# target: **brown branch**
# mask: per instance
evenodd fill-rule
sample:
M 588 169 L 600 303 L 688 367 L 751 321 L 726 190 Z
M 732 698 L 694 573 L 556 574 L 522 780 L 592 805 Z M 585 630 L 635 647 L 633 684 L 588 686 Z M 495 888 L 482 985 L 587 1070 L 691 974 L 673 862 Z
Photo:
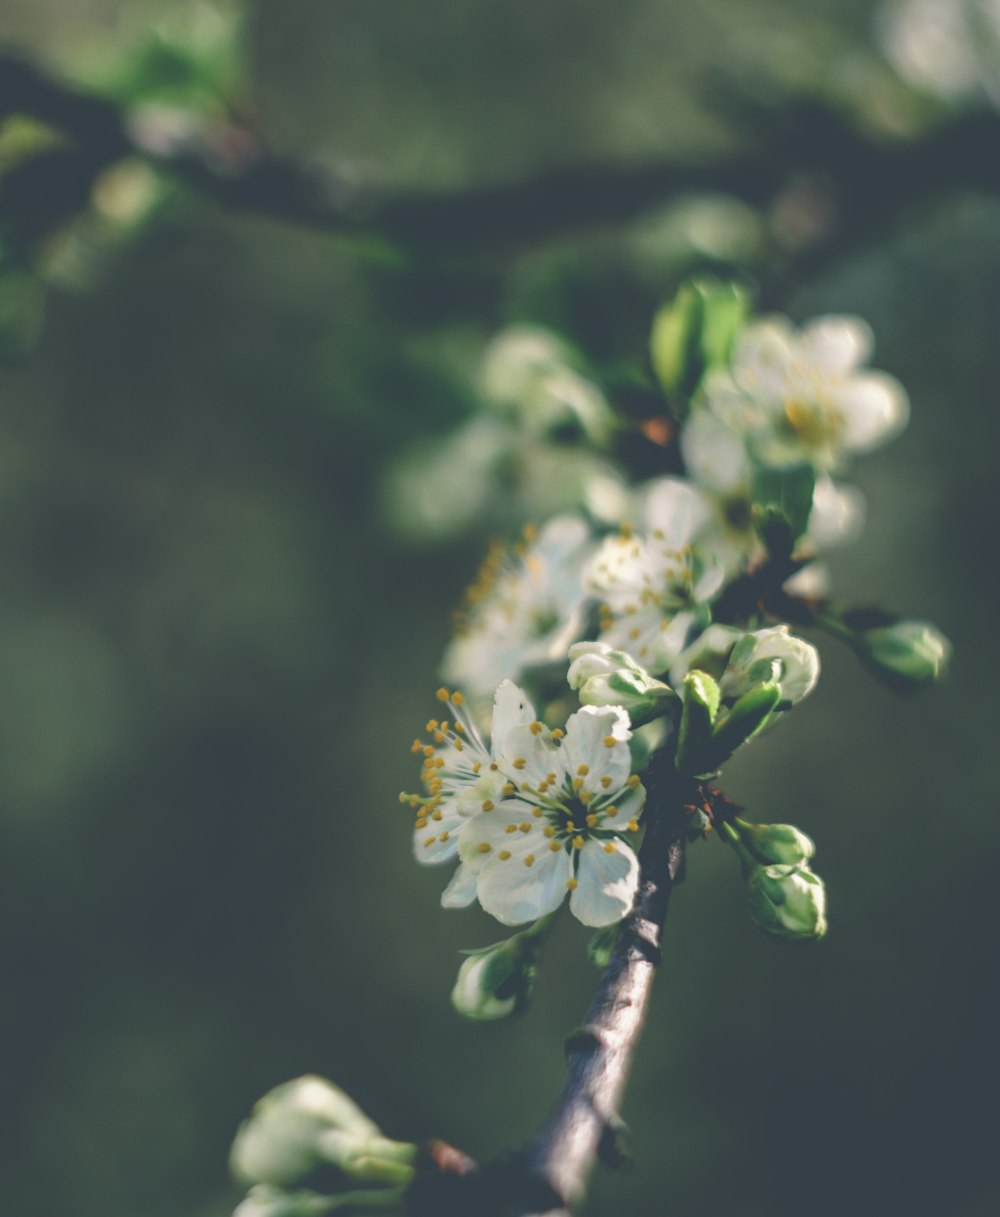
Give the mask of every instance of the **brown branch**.
M 529 1147 L 525 1161 L 530 1173 L 544 1181 L 559 1200 L 554 1206 L 533 1211 L 533 1217 L 562 1217 L 582 1197 L 593 1165 L 614 1136 L 619 1121 L 618 1112 L 649 1003 L 655 970 L 659 961 L 661 936 L 671 891 L 683 876 L 686 835 L 685 804 L 688 784 L 674 774 L 672 750 L 668 750 L 655 781 L 655 806 L 648 809 L 649 822 L 640 851 L 641 885 L 635 907 L 622 924 L 614 951 L 584 1023 L 568 1044 L 569 1072 L 564 1089 L 540 1132 Z
M 560 168 L 509 184 L 441 191 L 402 189 L 358 181 L 352 173 L 293 160 L 270 151 L 257 130 L 235 124 L 178 129 L 154 122 L 131 122 L 114 101 L 76 89 L 10 53 L 0 55 L 0 117 L 17 113 L 40 118 L 68 136 L 73 145 L 27 162 L 4 175 L 0 218 L 16 232 L 38 230 L 41 217 L 53 219 L 82 204 L 100 169 L 127 155 L 140 157 L 228 208 L 331 232 L 377 237 L 400 245 L 438 253 L 527 245 L 583 228 L 629 221 L 655 206 L 689 193 L 723 192 L 780 217 L 782 210 L 809 207 L 809 197 L 821 198 L 818 229 L 785 259 L 784 277 L 808 274 L 859 245 L 875 239 L 919 201 L 962 187 L 1000 194 L 1000 116 L 992 112 L 961 115 L 911 141 L 888 142 L 859 130 L 841 116 L 814 105 L 793 103 L 741 142 L 740 148 L 689 159 L 666 157 L 644 164 L 607 163 Z

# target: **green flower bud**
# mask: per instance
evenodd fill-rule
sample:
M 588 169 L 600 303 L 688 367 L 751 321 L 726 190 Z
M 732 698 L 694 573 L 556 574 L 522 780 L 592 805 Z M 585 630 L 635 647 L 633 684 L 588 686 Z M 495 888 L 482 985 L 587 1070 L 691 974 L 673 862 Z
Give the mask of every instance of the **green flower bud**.
M 498 1021 L 521 1013 L 529 1003 L 534 989 L 539 938 L 551 919 L 546 917 L 527 930 L 514 935 L 509 939 L 478 949 L 466 952 L 467 957 L 461 966 L 451 996 L 452 1003 L 458 1013 L 474 1021 Z
M 741 840 L 760 863 L 793 865 L 807 862 L 815 854 L 815 845 L 811 838 L 791 824 L 754 824 L 737 819 L 734 824 Z
M 233 1217 L 320 1217 L 335 1210 L 339 1201 L 335 1198 L 308 1191 L 288 1193 L 264 1183 L 253 1187 L 233 1213 Z
M 602 642 L 584 642 L 573 645 L 568 652 L 571 663 L 567 676 L 570 687 L 578 691 L 581 704 L 597 706 L 620 706 L 628 712 L 633 726 L 640 725 L 662 715 L 676 699 L 676 695 L 669 686 L 654 678 L 626 652 L 617 650 Z
M 901 621 L 891 625 L 866 630 L 855 636 L 854 645 L 861 658 L 890 688 L 902 693 L 912 693 L 944 677 L 950 658 L 951 646 L 947 638 L 930 623 L 918 621 Z
M 787 625 L 783 624 L 744 635 L 730 653 L 725 669 L 719 681 L 722 699 L 731 705 L 755 686 L 764 683 L 775 683 L 781 691 L 777 709 L 787 709 L 801 700 L 812 690 L 818 679 L 820 668 L 818 652 L 811 644 L 791 634 Z
M 695 670 L 685 675 L 683 683 L 683 703 L 676 758 L 676 766 L 679 772 L 693 776 L 702 776 L 714 771 L 709 756 L 712 733 L 719 707 L 719 687 L 713 678 L 705 672 Z
M 821 879 L 803 863 L 793 865 L 775 864 L 752 868 L 747 880 L 747 906 L 751 918 L 768 936 L 780 941 L 814 940 L 823 937 L 827 930 L 825 889 Z
M 347 1178 L 363 1182 L 403 1185 L 412 1177 L 412 1163 L 416 1154 L 415 1146 L 389 1140 L 343 1091 L 324 1079 L 308 1075 L 278 1086 L 257 1102 L 249 1119 L 239 1128 L 229 1157 L 233 1174 L 248 1183 L 293 1184 L 323 1164 L 336 1166 Z

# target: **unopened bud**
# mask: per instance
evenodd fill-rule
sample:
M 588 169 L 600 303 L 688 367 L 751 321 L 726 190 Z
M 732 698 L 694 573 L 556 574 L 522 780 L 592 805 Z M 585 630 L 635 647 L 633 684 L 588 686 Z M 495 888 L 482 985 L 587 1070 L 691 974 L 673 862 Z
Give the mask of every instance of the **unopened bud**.
M 415 1146 L 389 1140 L 343 1091 L 324 1079 L 306 1075 L 277 1087 L 257 1102 L 249 1119 L 238 1130 L 229 1159 L 234 1175 L 249 1183 L 263 1183 L 283 1186 L 297 1182 L 321 1165 L 335 1165 L 348 1179 L 371 1183 L 404 1185 L 411 1178 Z
M 901 621 L 891 625 L 870 629 L 857 634 L 854 646 L 862 659 L 883 681 L 897 692 L 912 693 L 944 677 L 951 654 L 951 646 L 947 638 L 932 624 L 919 621 Z
M 529 932 L 475 951 L 471 951 L 461 966 L 451 996 L 452 1003 L 458 1013 L 474 1021 L 498 1021 L 520 1013 L 527 1007 L 533 992 L 536 974 L 536 945 Z
M 793 865 L 806 862 L 813 857 L 815 850 L 814 841 L 792 824 L 754 824 L 736 819 L 735 825 L 741 840 L 760 863 L 767 864 L 778 864 Z
M 746 294 L 735 284 L 702 278 L 683 284 L 673 302 L 658 312 L 654 320 L 650 343 L 651 362 L 658 379 L 670 401 L 676 416 L 682 418 L 686 415 L 690 401 L 704 374 L 709 368 L 726 363 L 736 337 L 746 320 L 749 304 Z
M 818 679 L 820 669 L 818 652 L 811 644 L 791 634 L 787 625 L 782 624 L 743 635 L 731 651 L 719 683 L 723 700 L 731 705 L 756 685 L 771 682 L 779 687 L 781 698 L 778 709 L 786 709 L 800 701 L 812 690 Z
M 308 1191 L 297 1191 L 292 1194 L 266 1184 L 260 1184 L 253 1187 L 234 1211 L 233 1217 L 320 1217 L 333 1211 L 337 1205 L 335 1198 Z
M 775 864 L 753 868 L 747 879 L 747 905 L 752 921 L 770 937 L 780 941 L 815 940 L 823 937 L 827 930 L 825 889 L 821 879 L 803 863 L 793 865 Z
M 628 712 L 634 727 L 661 716 L 676 699 L 676 695 L 668 685 L 654 678 L 625 651 L 617 650 L 602 642 L 583 642 L 572 646 L 569 651 L 571 662 L 567 677 L 570 687 L 578 691 L 581 704 L 597 706 L 620 706 Z

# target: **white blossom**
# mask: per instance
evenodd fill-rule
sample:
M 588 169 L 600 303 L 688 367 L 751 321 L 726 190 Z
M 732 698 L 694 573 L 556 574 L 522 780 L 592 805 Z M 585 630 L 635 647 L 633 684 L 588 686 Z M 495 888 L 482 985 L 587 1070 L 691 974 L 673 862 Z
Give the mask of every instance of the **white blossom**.
M 948 100 L 959 100 L 985 94 L 996 104 L 1000 101 L 1000 0 L 902 0 L 898 3 L 883 4 L 878 16 L 880 39 L 888 59 L 901 77 L 914 88 Z
M 521 925 L 554 911 L 568 895 L 571 912 L 586 925 L 603 926 L 620 920 L 632 907 L 639 881 L 639 864 L 627 835 L 636 831 L 646 795 L 638 777 L 631 773 L 629 716 L 619 708 L 585 707 L 569 718 L 565 730 L 550 730 L 536 719 L 509 729 L 496 762 L 505 780 L 496 794 L 483 800 L 480 811 L 461 827 L 459 849 L 465 871 L 475 879 L 466 890 L 467 904 L 477 897 L 484 910 L 506 925 Z
M 703 493 L 677 478 L 664 478 L 652 484 L 645 493 L 642 532 L 625 525 L 619 534 L 606 538 L 593 558 L 587 576 L 588 585 L 600 599 L 600 641 L 634 656 L 651 674 L 666 670 L 684 647 L 694 625 L 707 623 L 709 602 L 720 592 L 727 572 L 709 550 L 692 544 L 711 516 L 711 508 Z
M 752 457 L 775 468 L 807 461 L 826 473 L 839 467 L 847 456 L 875 448 L 897 434 L 907 423 L 909 409 L 906 394 L 899 382 L 889 375 L 860 368 L 870 355 L 873 344 L 870 328 L 858 318 L 830 316 L 817 319 L 796 332 L 786 318 L 776 317 L 749 324 L 736 342 L 730 368 L 710 370 L 703 385 L 704 404 L 719 419 L 746 439 Z
M 441 667 L 444 680 L 459 686 L 475 701 L 486 700 L 504 679 L 521 679 L 534 669 L 564 661 L 569 645 L 582 634 L 585 594 L 581 573 L 591 551 L 589 528 L 581 518 L 564 514 L 551 519 L 538 534 L 511 555 L 499 546 L 492 549 L 475 584 L 469 589 L 454 640 L 448 647 Z

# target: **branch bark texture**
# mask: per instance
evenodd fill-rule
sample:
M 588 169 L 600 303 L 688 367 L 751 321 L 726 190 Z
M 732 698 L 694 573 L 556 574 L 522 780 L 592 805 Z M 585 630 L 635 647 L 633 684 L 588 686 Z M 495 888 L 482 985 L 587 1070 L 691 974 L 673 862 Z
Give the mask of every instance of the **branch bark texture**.
M 569 1073 L 564 1088 L 542 1129 L 528 1149 L 527 1164 L 531 1172 L 545 1181 L 560 1201 L 557 1206 L 538 1211 L 532 1217 L 563 1217 L 583 1195 L 593 1164 L 612 1144 L 620 1121 L 618 1112 L 648 1008 L 656 966 L 659 962 L 661 938 L 671 892 L 684 875 L 686 819 L 683 809 L 687 784 L 674 773 L 671 749 L 662 766 L 651 795 L 654 804 L 647 812 L 649 820 L 640 852 L 641 886 L 635 908 L 622 924 L 614 951 L 587 1015 L 586 1023 L 568 1043 Z

